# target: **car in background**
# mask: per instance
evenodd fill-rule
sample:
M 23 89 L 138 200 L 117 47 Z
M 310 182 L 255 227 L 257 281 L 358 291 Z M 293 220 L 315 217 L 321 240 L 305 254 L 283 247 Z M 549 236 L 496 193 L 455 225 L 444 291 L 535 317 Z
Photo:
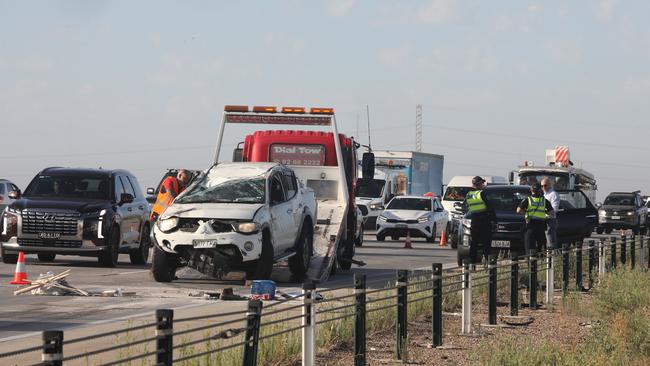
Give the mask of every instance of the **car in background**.
M 501 252 L 510 252 L 511 256 L 517 257 L 525 253 L 524 245 L 525 223 L 524 214 L 516 214 L 516 209 L 524 199 L 530 196 L 530 187 L 519 185 L 488 186 L 483 191 L 495 211 L 497 222 L 493 230 L 490 254 L 497 254 Z M 560 196 L 560 207 L 556 215 L 558 222 L 557 235 L 558 245 L 567 245 L 582 241 L 589 236 L 597 225 L 597 211 L 583 192 L 578 190 L 556 190 Z M 462 222 L 462 235 L 457 251 L 458 264 L 461 265 L 463 260 L 469 258 L 469 245 L 471 241 L 471 235 L 470 231 L 471 221 L 467 215 Z M 478 253 L 484 252 L 479 248 Z
M 10 196 L 10 193 L 19 191 L 19 188 L 15 184 L 10 181 L 6 179 L 0 179 L 0 212 L 4 211 L 5 207 L 16 200 Z
M 288 259 L 290 272 L 297 277 L 302 277 L 308 270 L 313 252 L 313 237 L 317 214 L 315 191 L 303 185 L 297 178 L 293 169 L 277 163 L 224 163 L 215 165 L 178 196 L 156 222 L 154 229 L 154 249 L 152 273 L 157 282 L 171 282 L 179 265 L 186 265 L 214 278 L 220 278 L 232 271 L 245 271 L 250 279 L 269 279 L 275 263 Z
M 598 212 L 599 220 L 599 224 L 596 230 L 598 234 L 606 233 L 609 234 L 615 229 L 631 229 L 636 234 L 640 233 L 645 234 L 650 223 L 648 220 L 648 207 L 640 194 L 640 191 L 632 192 L 613 192 L 608 195 L 600 206 Z
M 23 193 L 15 191 L 16 200 L 8 206 L 3 215 L 3 221 L 7 224 L 0 236 L 0 247 L 3 263 L 16 263 L 18 253 L 37 254 L 40 261 L 53 261 L 57 254 L 88 256 L 97 256 L 101 266 L 114 268 L 118 263 L 119 253 L 128 253 L 132 264 L 146 264 L 150 249 L 150 229 L 148 219 L 147 203 L 135 176 L 125 170 L 113 170 L 66 168 L 45 168 L 33 178 Z
M 378 241 L 384 241 L 387 236 L 393 240 L 397 240 L 408 235 L 412 237 L 419 237 L 424 238 L 429 242 L 434 243 L 437 236 L 441 235 L 442 231 L 445 227 L 449 218 L 448 213 L 437 198 L 417 196 L 397 196 L 391 200 L 377 220 L 377 230 L 376 237 Z

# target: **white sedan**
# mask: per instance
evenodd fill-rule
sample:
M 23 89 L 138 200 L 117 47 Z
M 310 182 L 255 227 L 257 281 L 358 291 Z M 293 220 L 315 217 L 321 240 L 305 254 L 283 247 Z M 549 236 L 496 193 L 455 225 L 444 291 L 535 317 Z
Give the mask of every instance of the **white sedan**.
M 387 236 L 394 240 L 398 240 L 409 233 L 411 237 L 422 237 L 431 243 L 435 242 L 436 237 L 441 235 L 449 219 L 448 213 L 442 206 L 438 198 L 415 196 L 397 196 L 390 201 L 383 212 L 378 218 L 377 223 L 377 241 L 384 241 Z

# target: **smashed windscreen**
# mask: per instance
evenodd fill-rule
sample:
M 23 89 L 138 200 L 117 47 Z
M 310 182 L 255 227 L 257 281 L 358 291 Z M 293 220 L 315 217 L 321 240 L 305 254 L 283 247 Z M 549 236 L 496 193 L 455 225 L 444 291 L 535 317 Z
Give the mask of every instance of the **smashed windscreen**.
M 425 199 L 415 198 L 395 198 L 388 204 L 387 209 L 392 210 L 410 210 L 427 211 L 431 211 L 432 206 L 432 202 L 430 198 Z
M 213 179 L 207 177 L 193 185 L 181 196 L 176 199 L 174 203 L 265 203 L 265 198 L 266 176 L 258 176 L 235 179 L 227 179 L 223 178 L 217 179 Z

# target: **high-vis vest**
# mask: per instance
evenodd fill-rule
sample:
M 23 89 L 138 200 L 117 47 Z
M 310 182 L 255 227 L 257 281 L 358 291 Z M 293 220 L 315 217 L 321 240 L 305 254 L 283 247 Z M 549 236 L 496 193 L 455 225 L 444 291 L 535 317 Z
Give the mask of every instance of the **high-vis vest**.
M 527 221 L 532 220 L 547 220 L 546 205 L 546 201 L 543 195 L 540 197 L 528 197 L 528 206 L 525 213 L 525 218 Z
M 487 211 L 487 206 L 481 197 L 481 190 L 473 191 L 468 192 L 466 196 L 466 200 L 468 205 L 469 212 L 473 214 L 475 213 L 479 213 Z
M 153 206 L 150 216 L 150 221 L 158 217 L 171 205 L 175 198 L 180 192 L 180 184 L 176 177 L 170 176 L 165 179 L 161 185 L 156 201 Z M 171 189 L 167 189 L 167 185 L 171 186 Z

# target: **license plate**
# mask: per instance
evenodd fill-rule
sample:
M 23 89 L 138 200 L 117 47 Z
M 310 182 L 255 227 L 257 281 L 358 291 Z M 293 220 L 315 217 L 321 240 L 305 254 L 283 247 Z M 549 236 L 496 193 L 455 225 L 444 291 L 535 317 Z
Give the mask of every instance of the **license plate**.
M 215 248 L 218 244 L 217 240 L 193 240 L 193 247 L 197 249 Z
M 61 237 L 61 233 L 55 233 L 45 232 L 41 232 L 43 233 L 39 233 L 39 238 L 44 239 L 58 239 Z
M 622 217 L 619 216 L 611 216 L 611 219 L 618 220 Z
M 396 227 L 399 228 L 406 228 L 409 227 L 405 224 L 397 224 Z
M 497 240 L 493 240 L 491 246 L 495 248 L 510 248 L 510 241 Z

